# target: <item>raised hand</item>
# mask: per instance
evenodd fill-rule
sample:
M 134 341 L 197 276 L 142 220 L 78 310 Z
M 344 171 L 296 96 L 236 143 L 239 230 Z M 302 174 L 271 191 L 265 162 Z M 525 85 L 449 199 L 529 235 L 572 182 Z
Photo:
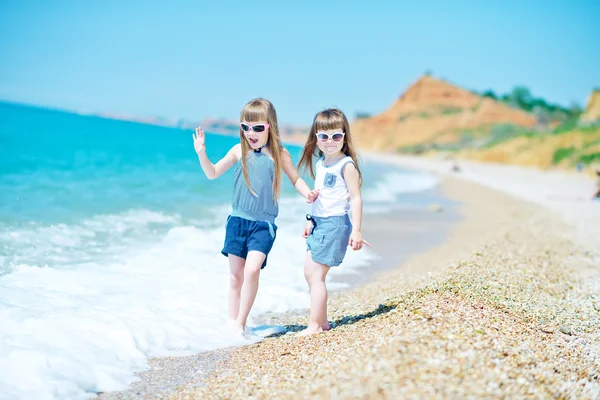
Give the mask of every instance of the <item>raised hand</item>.
M 354 250 L 360 250 L 364 244 L 370 247 L 370 245 L 367 241 L 362 238 L 362 235 L 360 231 L 352 231 L 351 235 L 349 239 L 349 243 L 348 245 Z
M 206 153 L 205 134 L 201 127 L 197 127 L 196 130 L 195 134 L 193 134 L 194 146 L 196 153 L 200 154 L 201 153 Z
M 307 196 L 306 203 L 310 203 L 309 204 L 313 202 L 317 199 L 319 193 L 319 189 L 315 189 L 315 190 L 310 191 Z

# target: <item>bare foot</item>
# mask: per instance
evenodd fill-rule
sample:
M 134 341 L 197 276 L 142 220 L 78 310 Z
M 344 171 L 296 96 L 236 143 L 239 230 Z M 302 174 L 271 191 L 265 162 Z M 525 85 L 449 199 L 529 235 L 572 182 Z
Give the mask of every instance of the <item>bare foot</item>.
M 331 329 L 331 328 L 330 324 L 326 321 L 322 326 L 322 330 L 325 331 L 327 331 Z
M 236 321 L 237 320 L 228 320 L 226 325 L 229 332 L 233 335 L 246 341 L 251 343 L 255 343 L 259 342 L 263 340 L 263 338 L 255 334 L 253 330 L 247 326 L 243 326 Z
M 316 327 L 311 325 L 310 324 L 307 328 L 301 331 L 296 334 L 297 337 L 308 336 L 314 334 L 319 333 L 324 331 L 321 325 Z
M 244 329 L 242 336 L 247 342 L 252 343 L 257 343 L 263 340 L 263 337 L 258 336 L 252 329 L 246 326 Z
M 237 334 L 243 334 L 245 329 L 246 328 L 239 324 L 236 320 L 230 319 L 229 319 L 226 324 L 227 329 L 232 333 Z

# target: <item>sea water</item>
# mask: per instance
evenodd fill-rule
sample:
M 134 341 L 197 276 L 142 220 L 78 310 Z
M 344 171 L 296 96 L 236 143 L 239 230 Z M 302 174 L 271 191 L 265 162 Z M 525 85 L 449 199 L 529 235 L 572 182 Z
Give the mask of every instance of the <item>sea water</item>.
M 226 333 L 228 261 L 221 253 L 232 191 L 232 170 L 212 182 L 204 176 L 193 147 L 192 131 L 114 120 L 0 102 L 0 399 L 80 399 L 99 392 L 125 389 L 135 378 L 134 372 L 146 369 L 148 357 L 190 354 L 244 343 Z M 267 267 L 261 274 L 260 289 L 250 317 L 266 312 L 280 312 L 309 306 L 309 295 L 303 273 L 305 242 L 301 235 L 309 207 L 284 176 L 277 236 Z M 406 208 L 432 199 L 426 198 L 438 181 L 430 174 L 405 171 L 367 160 L 362 163 L 364 178 L 363 194 L 366 212 L 385 212 L 403 202 L 403 194 L 414 194 L 404 198 Z M 208 134 L 206 139 L 208 156 L 214 163 L 240 140 L 238 137 Z M 348 253 L 343 265 L 344 273 L 359 273 L 377 254 L 368 249 Z M 286 146 L 297 163 L 301 147 Z M 332 290 L 344 289 L 344 283 L 330 284 Z

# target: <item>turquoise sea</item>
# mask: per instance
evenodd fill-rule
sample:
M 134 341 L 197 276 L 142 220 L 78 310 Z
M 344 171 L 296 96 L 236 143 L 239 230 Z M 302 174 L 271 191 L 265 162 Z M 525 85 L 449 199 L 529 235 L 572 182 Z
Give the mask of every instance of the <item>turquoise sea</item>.
M 84 398 L 95 392 L 123 389 L 134 379 L 134 372 L 146 369 L 148 357 L 177 354 L 189 354 L 237 344 L 222 331 L 226 316 L 227 259 L 220 254 L 224 236 L 224 224 L 229 211 L 232 188 L 232 170 L 217 180 L 205 179 L 193 148 L 192 131 L 114 120 L 0 102 L 0 398 Z M 261 275 L 261 288 L 251 316 L 266 312 L 280 312 L 308 306 L 308 293 L 301 269 L 305 244 L 300 234 L 309 208 L 286 179 L 281 197 L 278 236 L 267 268 Z M 405 171 L 367 160 L 363 162 L 365 211 L 384 213 L 392 207 L 422 207 L 431 202 L 444 203 L 432 190 L 438 181 L 429 174 Z M 216 163 L 240 138 L 207 134 L 208 157 Z M 345 273 L 359 273 L 376 255 L 368 249 L 350 253 L 343 265 Z M 297 161 L 301 147 L 286 146 Z

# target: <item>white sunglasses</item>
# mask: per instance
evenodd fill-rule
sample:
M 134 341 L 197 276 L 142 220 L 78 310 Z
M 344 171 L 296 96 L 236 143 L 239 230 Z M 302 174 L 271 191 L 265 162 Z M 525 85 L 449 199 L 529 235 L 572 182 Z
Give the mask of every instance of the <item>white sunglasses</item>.
M 321 142 L 326 142 L 330 139 L 334 142 L 338 142 L 342 141 L 345 136 L 345 132 L 335 132 L 331 134 L 330 134 L 323 132 L 318 132 L 316 133 L 317 139 Z

